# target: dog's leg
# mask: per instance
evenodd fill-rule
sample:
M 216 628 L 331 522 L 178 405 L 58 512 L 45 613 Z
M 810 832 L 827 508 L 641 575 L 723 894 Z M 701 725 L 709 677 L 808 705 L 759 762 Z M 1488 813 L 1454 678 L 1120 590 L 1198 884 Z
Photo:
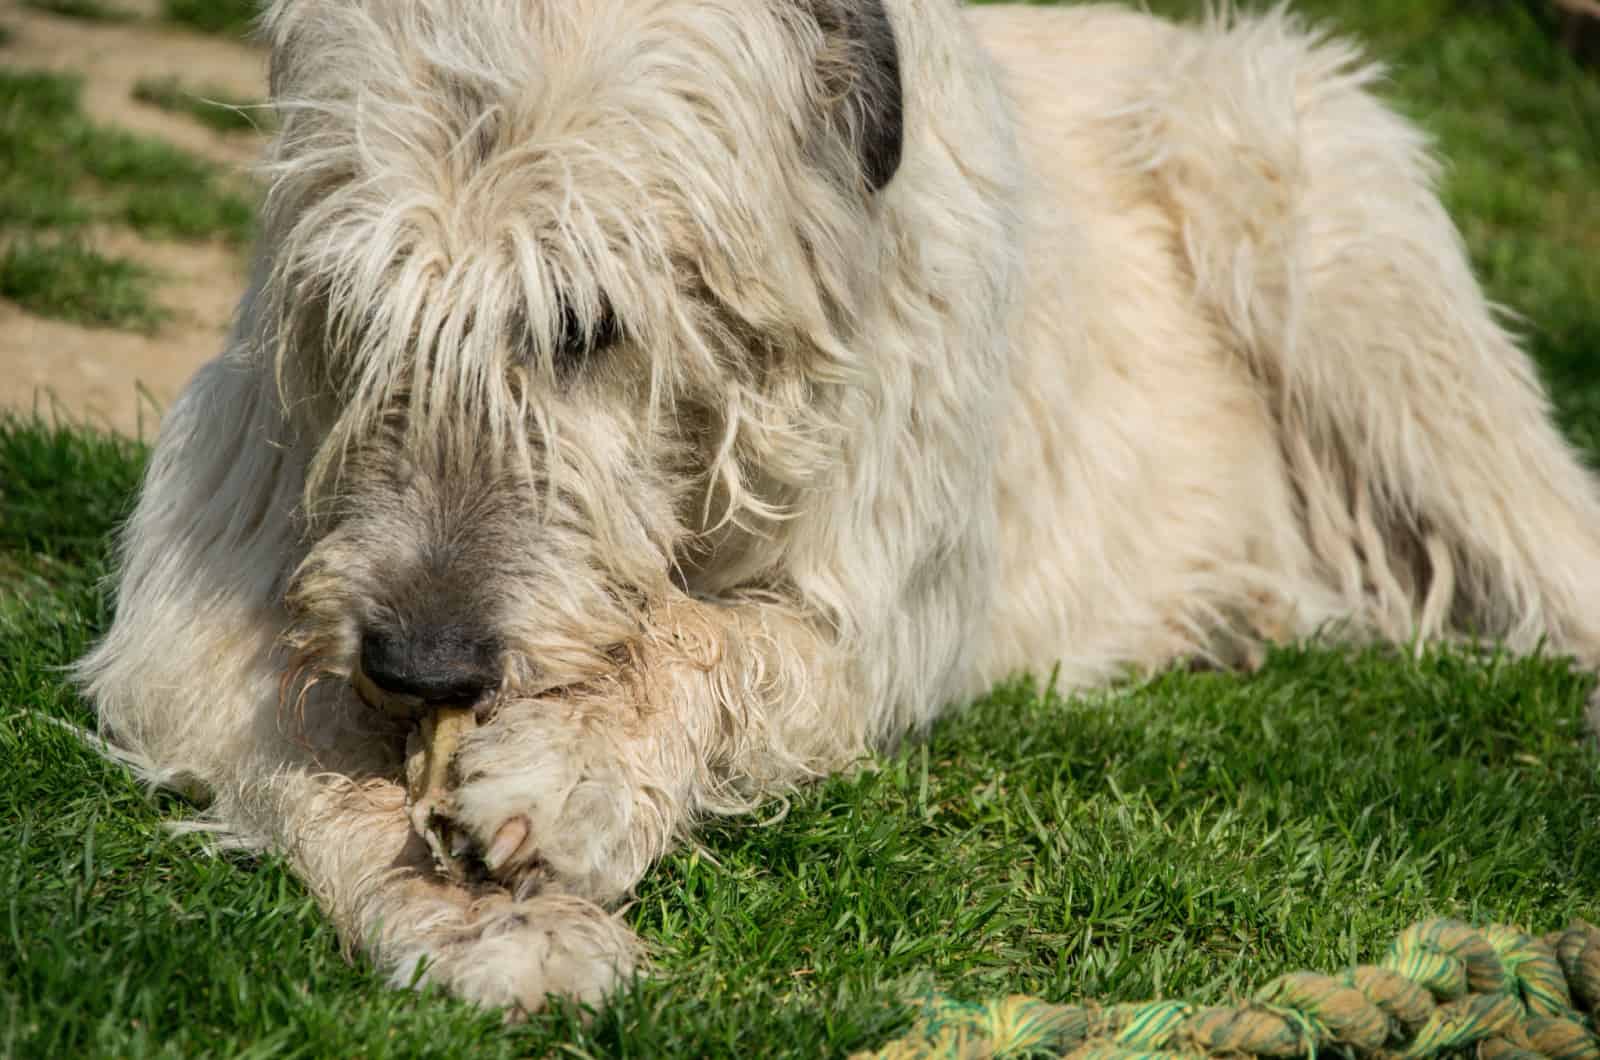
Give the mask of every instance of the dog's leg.
M 1144 109 L 1150 164 L 1178 213 L 1198 292 L 1228 328 L 1273 399 L 1313 548 L 1354 612 L 1393 638 L 1461 631 L 1500 636 L 1524 650 L 1546 636 L 1554 648 L 1600 664 L 1600 614 L 1591 602 L 1600 569 L 1600 504 L 1595 482 L 1557 431 L 1533 365 L 1496 322 L 1471 272 L 1460 236 L 1439 201 L 1424 138 L 1368 92 L 1374 74 L 1357 68 L 1351 48 L 1311 43 L 1282 15 L 1194 32 L 1161 73 L 1160 103 Z
M 460 781 L 445 815 L 470 837 L 489 871 L 521 894 L 548 887 L 600 901 L 621 896 L 698 816 L 747 810 L 762 796 L 842 767 L 864 751 L 863 722 L 840 706 L 851 702 L 824 640 L 799 616 L 776 604 L 721 606 L 681 598 L 653 610 L 651 625 L 630 648 L 630 659 L 613 678 L 549 697 L 502 704 L 494 720 L 463 739 L 457 762 Z
M 470 890 L 447 882 L 433 870 L 430 851 L 412 830 L 402 787 L 384 782 L 353 783 L 344 779 L 304 775 L 278 778 L 251 799 L 258 810 L 270 803 L 277 843 L 338 926 L 347 947 L 364 949 L 397 988 L 432 983 L 479 1004 L 532 1011 L 542 1006 L 549 993 L 598 1004 L 635 966 L 636 942 L 621 922 L 596 905 L 577 897 L 552 893 L 517 899 L 496 886 Z
M 124 535 L 116 619 L 107 636 L 79 666 L 79 677 L 95 703 L 103 730 L 145 767 L 147 779 L 210 795 L 210 822 L 238 843 L 281 851 L 334 917 L 347 946 L 364 949 L 398 982 L 431 981 L 485 1004 L 536 1007 L 548 991 L 595 1000 L 633 965 L 629 933 L 599 907 L 574 899 L 548 896 L 526 901 L 447 886 L 430 872 L 426 851 L 412 833 L 399 786 L 398 736 L 342 687 L 314 686 L 300 703 L 282 704 L 282 586 L 296 553 L 290 515 L 300 496 L 296 449 L 284 439 L 269 375 L 242 357 L 226 356 L 203 370 L 165 421 L 137 509 Z

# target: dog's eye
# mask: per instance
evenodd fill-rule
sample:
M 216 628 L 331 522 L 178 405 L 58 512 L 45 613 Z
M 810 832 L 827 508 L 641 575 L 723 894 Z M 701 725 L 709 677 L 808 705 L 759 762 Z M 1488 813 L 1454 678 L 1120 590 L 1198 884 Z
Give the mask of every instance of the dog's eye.
M 588 320 L 570 303 L 563 301 L 561 309 L 560 329 L 554 349 L 553 366 L 558 379 L 567 379 L 580 368 L 590 356 L 616 343 L 621 337 L 621 329 L 609 300 L 602 295 L 597 308 Z

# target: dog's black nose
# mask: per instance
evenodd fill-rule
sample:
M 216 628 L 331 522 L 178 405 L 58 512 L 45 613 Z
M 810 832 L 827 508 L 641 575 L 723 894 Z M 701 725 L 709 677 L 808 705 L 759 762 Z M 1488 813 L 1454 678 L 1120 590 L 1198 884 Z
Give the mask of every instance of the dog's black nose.
M 360 666 L 367 679 L 383 693 L 417 699 L 427 706 L 453 703 L 470 706 L 500 682 L 499 650 L 492 639 L 474 635 L 458 627 L 425 627 L 398 633 L 372 628 L 363 633 L 360 646 Z

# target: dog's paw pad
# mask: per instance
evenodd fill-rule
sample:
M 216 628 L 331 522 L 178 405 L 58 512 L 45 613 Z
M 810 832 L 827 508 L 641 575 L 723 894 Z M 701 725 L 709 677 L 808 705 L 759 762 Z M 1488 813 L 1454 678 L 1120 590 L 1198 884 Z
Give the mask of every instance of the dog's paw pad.
M 496 830 L 492 841 L 483 856 L 484 866 L 490 874 L 497 874 L 504 868 L 524 859 L 517 857 L 518 852 L 530 847 L 531 831 L 528 818 L 519 815 L 507 821 Z

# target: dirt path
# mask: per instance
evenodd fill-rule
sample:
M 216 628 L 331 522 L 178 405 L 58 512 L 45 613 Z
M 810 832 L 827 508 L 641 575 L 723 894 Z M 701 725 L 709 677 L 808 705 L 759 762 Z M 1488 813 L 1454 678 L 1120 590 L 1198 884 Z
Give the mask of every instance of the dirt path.
M 9 301 L 0 300 L 0 407 L 51 411 L 131 435 L 152 438 L 161 411 L 168 407 L 200 364 L 217 354 L 244 281 L 237 251 L 219 245 L 146 242 L 125 231 L 91 233 L 90 244 L 109 253 L 134 259 L 159 271 L 166 279 L 158 295 L 175 315 L 151 335 L 85 326 L 31 315 Z
M 218 351 L 244 280 L 242 254 L 221 245 L 147 241 L 119 229 L 88 233 L 92 246 L 145 263 L 166 277 L 156 296 L 173 317 L 151 336 L 84 326 L 34 316 L 0 299 L 0 407 L 51 410 L 128 433 L 152 436 L 160 410 L 170 405 L 194 370 Z M 97 22 L 39 13 L 12 0 L 0 0 L 0 21 L 12 34 L 0 51 L 0 65 L 77 73 L 84 78 L 83 106 L 95 121 L 158 137 L 225 166 L 245 169 L 261 150 L 259 136 L 217 133 L 188 118 L 133 101 L 132 86 L 142 78 L 178 75 L 186 86 L 214 87 L 241 98 L 260 98 L 265 92 L 265 57 L 261 52 L 229 41 L 182 32 L 149 21 L 155 2 L 121 4 L 148 17 L 128 22 Z

